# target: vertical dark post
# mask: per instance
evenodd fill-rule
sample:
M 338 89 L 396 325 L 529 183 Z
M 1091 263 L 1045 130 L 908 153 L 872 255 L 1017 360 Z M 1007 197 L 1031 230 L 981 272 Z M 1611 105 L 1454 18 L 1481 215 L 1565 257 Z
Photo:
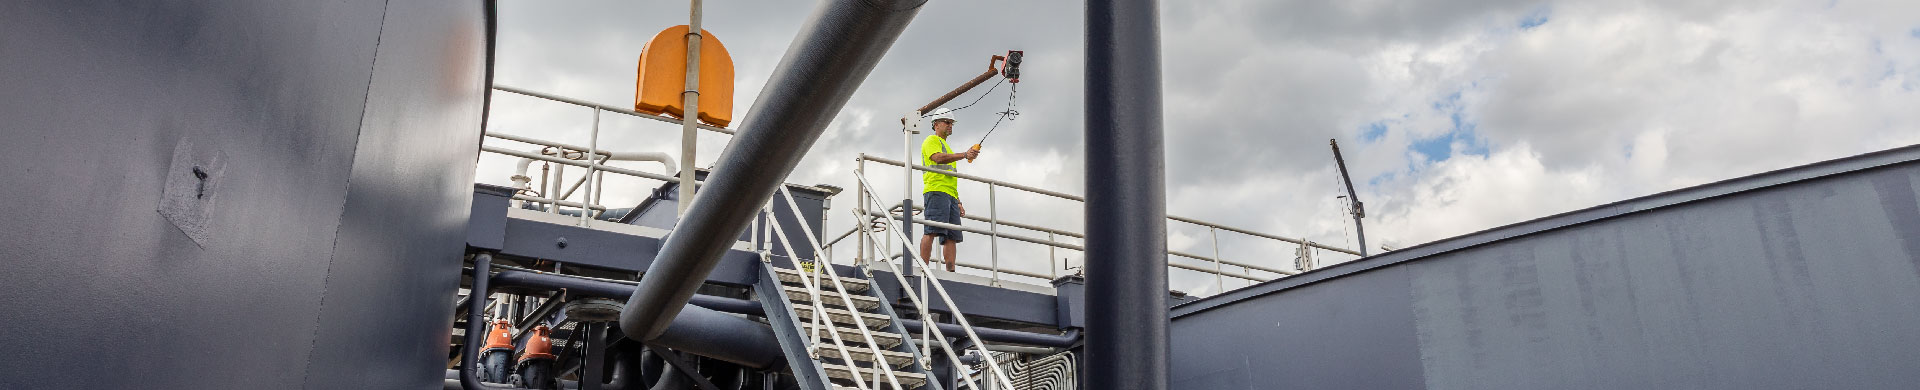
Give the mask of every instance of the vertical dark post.
M 1088 389 L 1161 390 L 1169 386 L 1169 333 L 1163 133 L 1157 0 L 1092 0 L 1087 3 L 1085 57 L 1085 123 L 1087 167 L 1086 223 L 1087 369 Z
M 603 322 L 584 322 L 582 327 L 577 327 L 575 331 L 583 331 L 586 350 L 586 355 L 582 362 L 582 372 L 579 382 L 579 388 L 583 390 L 602 390 L 605 377 L 603 371 L 608 332 L 608 324 Z
M 1357 238 L 1358 250 L 1363 258 L 1367 256 L 1368 250 L 1364 237 L 1364 230 L 1362 224 L 1364 213 L 1363 203 L 1358 199 L 1347 171 L 1344 161 L 1337 144 L 1337 140 L 1330 139 L 1330 144 L 1342 180 L 1345 186 L 1350 206 L 1350 213 L 1354 220 Z

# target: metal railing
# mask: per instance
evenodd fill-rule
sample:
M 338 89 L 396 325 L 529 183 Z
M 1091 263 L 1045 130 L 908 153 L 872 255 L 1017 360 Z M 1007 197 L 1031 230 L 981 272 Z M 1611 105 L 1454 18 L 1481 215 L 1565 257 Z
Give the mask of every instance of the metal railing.
M 994 359 L 985 342 L 980 337 L 945 288 L 943 282 L 926 266 L 906 267 L 919 278 L 919 292 L 915 292 L 905 274 L 887 261 L 874 261 L 867 264 L 881 266 L 894 276 L 905 294 L 914 305 L 922 319 L 931 319 L 929 300 L 929 293 L 936 293 L 963 331 L 966 338 L 985 363 L 997 389 L 1014 389 L 1006 373 Z M 864 174 L 856 172 L 861 203 L 853 208 L 855 217 L 863 226 L 874 226 L 879 229 L 858 229 L 864 238 L 863 242 L 875 244 L 882 252 L 888 248 L 872 235 L 884 232 L 889 239 L 898 239 L 906 243 L 908 237 L 903 229 L 892 218 L 877 218 L 871 215 L 859 212 L 859 209 L 878 206 L 878 198 L 872 193 Z M 965 366 L 943 332 L 930 321 L 922 328 L 922 345 L 932 346 L 937 341 L 944 353 L 955 367 Z M 970 389 L 982 390 L 970 375 L 961 375 Z M 910 253 L 901 261 L 925 262 L 917 255 Z M 817 250 L 826 250 L 823 246 Z
M 1084 240 L 1084 235 L 1078 232 L 1004 220 L 998 217 L 997 192 L 1000 187 L 1077 202 L 1085 202 L 1084 197 L 915 164 L 909 166 L 899 161 L 862 153 L 856 160 L 855 176 L 862 178 L 858 195 L 864 199 L 873 195 L 870 185 L 864 179 L 866 163 L 871 162 L 926 172 L 934 172 L 984 184 L 987 188 L 988 212 L 985 218 L 970 213 L 962 218 L 987 223 L 984 229 L 928 220 L 916 217 L 911 219 L 913 223 L 988 236 L 989 264 L 975 264 L 956 261 L 956 265 L 987 271 L 992 282 L 998 284 L 1002 274 L 1051 279 L 1059 277 L 1057 263 L 1045 275 L 1003 268 L 998 254 L 1000 238 L 1045 246 L 1049 248 L 1049 264 L 1060 259 L 1052 251 L 1058 249 L 1085 251 L 1082 246 L 1059 240 L 1061 236 Z M 1168 214 L 1168 220 L 1189 224 L 1207 229 L 1212 249 L 1211 256 L 1170 249 L 1167 254 L 1212 263 L 1210 267 L 1170 262 L 1169 267 L 1215 275 L 1219 291 L 1225 290 L 1225 279 L 1229 277 L 1263 283 L 1274 278 L 1253 274 L 1254 270 L 1286 276 L 1304 272 L 1311 261 L 1295 261 L 1293 269 L 1271 267 L 1224 259 L 1220 252 L 1219 233 L 1224 231 L 1296 245 L 1296 256 L 1317 249 L 1360 256 L 1358 251 L 1321 244 L 1307 240 L 1280 236 Z M 866 216 L 899 219 L 904 211 L 897 204 L 888 209 L 856 207 L 855 212 Z M 1002 232 L 1002 225 L 1046 234 L 1046 238 Z M 1241 273 L 1228 272 L 1227 266 L 1241 268 Z M 909 179 L 904 185 L 911 189 L 913 184 Z M 861 225 L 852 230 L 859 230 L 869 226 Z M 839 242 L 838 237 L 827 245 Z
M 824 304 L 825 300 L 821 291 L 822 276 L 831 281 L 835 292 L 839 295 L 842 305 L 853 317 L 851 321 L 859 332 L 867 349 L 866 353 L 874 359 L 871 382 L 878 384 L 882 376 L 893 390 L 907 390 L 900 382 L 864 319 L 860 318 L 860 313 L 834 267 L 829 263 L 816 261 L 813 269 L 801 266 L 803 260 L 796 252 L 786 232 L 776 221 L 763 224 L 769 236 L 777 238 L 787 256 L 794 264 L 806 289 L 812 309 L 812 325 L 808 346 L 810 355 L 817 356 L 817 349 L 821 344 L 821 332 L 827 333 L 831 339 L 833 347 L 853 377 L 859 376 L 851 350 L 843 340 L 839 331 L 831 330 L 830 317 Z M 807 241 L 815 251 L 816 257 L 824 251 L 809 225 L 803 222 L 799 224 Z M 769 200 L 775 202 L 784 199 L 795 215 L 803 215 L 786 187 L 781 185 L 776 191 L 783 197 Z M 756 247 L 766 266 L 771 267 L 771 253 L 764 245 Z M 853 380 L 859 390 L 869 390 L 868 381 Z M 767 206 L 762 214 L 769 216 L 775 215 Z M 761 299 L 783 299 L 776 297 L 761 297 Z M 823 276 L 820 268 L 826 271 Z
M 519 201 L 545 205 L 548 212 L 559 213 L 561 207 L 580 209 L 581 224 L 608 210 L 601 202 L 604 186 L 605 172 L 666 182 L 681 182 L 680 178 L 654 173 L 606 165 L 617 153 L 599 148 L 600 113 L 604 111 L 677 124 L 681 124 L 682 120 L 555 95 L 496 84 L 491 89 L 585 107 L 592 109 L 592 125 L 587 146 L 581 146 L 489 131 L 484 134 L 488 137 L 536 145 L 542 148 L 536 153 L 483 144 L 481 151 L 521 158 L 523 162 L 515 178 L 517 188 L 512 198 Z M 526 161 L 542 161 L 553 165 L 542 168 L 542 178 L 538 187 L 532 185 L 533 180 L 524 173 Z M 562 179 L 566 166 L 585 168 L 588 172 L 568 187 Z M 640 160 L 661 162 L 670 170 L 679 165 L 661 155 L 657 157 L 649 155 Z M 700 124 L 698 128 L 733 136 L 734 130 Z M 572 200 L 575 193 L 581 194 L 578 201 Z M 701 183 L 696 181 L 691 184 L 697 188 Z M 684 170 L 690 167 L 676 167 Z

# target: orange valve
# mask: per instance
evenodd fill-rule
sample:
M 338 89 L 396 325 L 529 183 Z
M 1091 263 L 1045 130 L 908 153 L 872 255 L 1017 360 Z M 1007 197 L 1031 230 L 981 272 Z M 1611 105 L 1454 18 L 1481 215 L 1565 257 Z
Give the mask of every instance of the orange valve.
M 492 330 L 489 335 L 485 348 L 489 350 L 498 348 L 503 349 L 513 349 L 513 342 L 510 333 L 512 327 L 507 319 L 500 319 L 495 322 Z
M 553 343 L 550 338 L 551 329 L 544 325 L 539 325 L 531 330 L 532 334 L 528 337 L 520 359 L 523 363 L 530 360 L 541 359 L 556 359 L 558 356 L 552 353 L 553 347 Z

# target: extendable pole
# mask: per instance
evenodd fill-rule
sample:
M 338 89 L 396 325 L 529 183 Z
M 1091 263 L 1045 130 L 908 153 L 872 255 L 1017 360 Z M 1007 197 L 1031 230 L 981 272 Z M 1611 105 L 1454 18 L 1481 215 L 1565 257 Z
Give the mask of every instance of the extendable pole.
M 700 63 L 700 53 L 702 34 L 701 18 L 702 14 L 702 0 L 691 0 L 689 30 L 687 36 L 687 60 L 683 104 L 681 157 L 679 177 L 679 196 L 677 216 L 685 216 L 695 196 L 695 161 L 698 125 L 698 86 Z

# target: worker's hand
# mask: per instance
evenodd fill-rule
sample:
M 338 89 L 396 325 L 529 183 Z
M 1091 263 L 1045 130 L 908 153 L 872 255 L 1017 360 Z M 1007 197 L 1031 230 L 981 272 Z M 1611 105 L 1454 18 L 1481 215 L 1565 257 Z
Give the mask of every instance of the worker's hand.
M 975 149 L 971 149 L 964 153 L 966 159 L 972 160 L 977 158 L 980 152 L 979 150 Z
M 967 215 L 966 210 L 963 203 L 959 203 L 958 205 L 957 203 L 959 214 L 963 217 Z

